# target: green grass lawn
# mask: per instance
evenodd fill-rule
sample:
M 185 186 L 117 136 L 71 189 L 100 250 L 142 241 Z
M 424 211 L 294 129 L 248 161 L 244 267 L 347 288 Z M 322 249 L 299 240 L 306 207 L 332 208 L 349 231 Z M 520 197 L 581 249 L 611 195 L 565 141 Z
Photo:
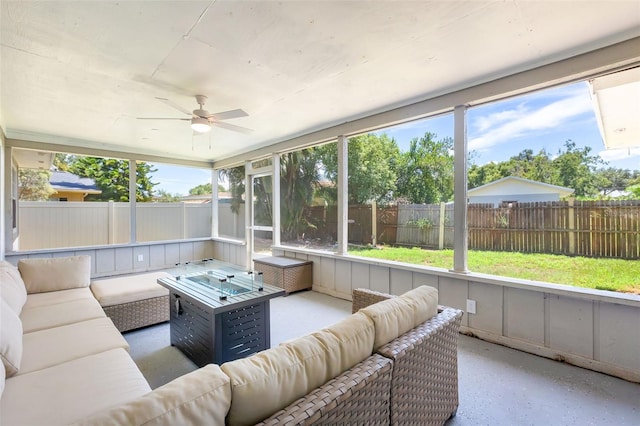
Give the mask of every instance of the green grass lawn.
M 529 254 L 509 252 L 468 251 L 468 267 L 470 271 L 501 276 L 525 279 L 612 291 L 640 294 L 640 260 L 600 259 L 544 254 Z M 449 269 L 453 268 L 453 250 L 427 250 L 419 248 L 386 247 L 372 248 L 349 247 L 349 253 L 354 255 Z

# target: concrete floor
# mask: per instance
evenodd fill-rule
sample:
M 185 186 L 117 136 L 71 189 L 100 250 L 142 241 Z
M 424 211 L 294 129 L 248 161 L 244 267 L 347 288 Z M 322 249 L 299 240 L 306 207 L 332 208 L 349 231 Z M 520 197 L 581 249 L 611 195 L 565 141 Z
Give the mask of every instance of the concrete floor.
M 468 336 L 459 335 L 459 387 L 460 405 L 456 416 L 447 422 L 447 426 L 474 425 L 633 425 L 640 426 L 640 385 L 595 372 L 482 341 Z M 315 292 L 307 291 L 271 300 L 271 346 L 334 323 L 350 314 L 351 303 Z M 169 325 L 166 323 L 126 333 L 125 337 L 131 346 L 131 354 L 153 389 L 195 369 L 195 365 L 169 343 Z

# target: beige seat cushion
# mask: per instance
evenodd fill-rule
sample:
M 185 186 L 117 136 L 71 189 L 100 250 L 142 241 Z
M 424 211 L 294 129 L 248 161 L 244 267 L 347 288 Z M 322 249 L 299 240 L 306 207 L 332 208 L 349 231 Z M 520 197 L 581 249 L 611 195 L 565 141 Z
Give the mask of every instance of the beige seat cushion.
M 91 256 L 73 256 L 57 258 L 44 258 L 22 259 L 18 262 L 18 268 L 29 294 L 33 293 L 48 292 L 73 288 L 86 287 L 90 286 L 91 262 Z
M 332 330 L 325 330 L 290 341 L 281 345 L 246 358 L 226 363 L 221 366 L 222 371 L 229 376 L 231 383 L 231 406 L 227 419 L 230 425 L 251 425 L 264 419 L 320 386 L 373 353 L 373 323 L 362 314 L 352 316 L 332 327 Z M 353 344 L 353 352 L 349 353 L 347 346 L 349 342 Z
M 76 359 L 117 348 L 122 348 L 128 351 L 130 346 L 109 318 L 99 318 L 73 324 L 24 334 L 23 339 L 23 355 L 19 375 L 39 370 Z
M 224 426 L 225 420 L 231 401 L 231 391 L 228 377 L 221 371 L 219 365 L 210 364 L 204 367 L 176 379 L 143 396 L 122 405 L 117 406 L 80 421 L 77 425 L 92 425 L 99 426 L 112 424 L 123 425 L 191 425 Z
M 131 401 L 151 391 L 148 384 L 127 352 L 123 349 L 114 349 L 109 351 L 75 360 L 42 370 L 14 377 L 6 381 L 3 396 L 0 402 L 0 425 L 60 425 L 72 423 L 101 411 Z
M 88 299 L 89 300 L 94 300 L 95 298 L 89 288 L 83 287 L 85 288 L 78 288 L 66 290 L 62 290 L 53 292 L 39 293 L 29 294 L 23 309 L 35 308 L 78 300 Z
M 374 347 L 376 349 L 403 334 L 437 314 L 438 293 L 436 288 L 425 286 L 421 286 L 398 297 L 379 302 L 359 310 L 372 319 L 375 325 L 375 338 Z
M 22 321 L 23 331 L 26 333 L 75 323 L 92 319 L 106 317 L 102 308 L 96 300 L 92 298 L 88 299 L 72 300 L 68 302 L 29 308 L 23 308 L 20 318 Z
M 170 291 L 157 283 L 157 279 L 162 278 L 171 277 L 171 275 L 165 272 L 154 272 L 150 273 L 95 280 L 91 284 L 91 290 L 101 306 L 105 307 L 138 301 L 168 295 Z
M 10 308 L 3 298 L 0 298 L 0 357 L 6 371 L 6 376 L 10 377 L 16 374 L 20 369 L 23 350 L 22 335 L 22 325 L 20 320 L 16 313 Z
M 27 299 L 27 294 L 25 285 L 18 270 L 11 264 L 5 261 L 0 261 L 0 293 L 5 301 L 14 312 L 19 315 Z

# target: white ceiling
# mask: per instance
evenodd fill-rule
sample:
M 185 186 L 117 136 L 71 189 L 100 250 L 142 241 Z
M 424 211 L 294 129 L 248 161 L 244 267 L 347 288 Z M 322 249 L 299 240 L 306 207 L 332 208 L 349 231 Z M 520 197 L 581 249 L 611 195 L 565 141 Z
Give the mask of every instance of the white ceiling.
M 640 36 L 640 1 L 620 1 L 318 1 L 0 1 L 1 46 L 0 123 L 7 137 L 185 159 L 214 161 L 368 115 L 488 81 Z M 193 138 L 187 121 L 136 120 L 137 117 L 185 117 L 155 97 L 166 98 L 188 110 L 196 109 L 195 94 L 208 95 L 207 110 L 213 112 L 242 108 L 250 115 L 227 122 L 255 130 L 250 136 L 214 127 L 209 148 L 209 135 Z

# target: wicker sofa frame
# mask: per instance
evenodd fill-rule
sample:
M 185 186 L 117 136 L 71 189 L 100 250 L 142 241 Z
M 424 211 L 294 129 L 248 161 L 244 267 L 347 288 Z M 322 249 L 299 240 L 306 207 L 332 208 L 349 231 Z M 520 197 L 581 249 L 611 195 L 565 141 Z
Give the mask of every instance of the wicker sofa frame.
M 439 305 L 437 315 L 381 347 L 370 357 L 259 423 L 260 426 L 349 424 L 354 425 L 442 425 L 451 417 L 455 415 L 459 404 L 458 391 L 457 340 L 463 311 Z M 363 289 L 355 289 L 353 293 L 352 309 L 354 313 L 367 306 L 396 296 Z
M 170 311 L 169 295 L 126 303 L 103 307 L 104 312 L 112 320 L 116 327 L 121 333 L 127 331 L 163 322 L 169 321 Z
M 389 407 L 392 372 L 392 361 L 378 354 L 374 354 L 347 371 L 306 395 L 257 425 L 263 426 L 324 425 L 329 424 L 358 425 L 367 426 L 388 425 L 390 413 Z
M 377 353 L 393 361 L 390 409 L 390 425 L 418 424 L 423 425 L 442 425 L 449 418 L 455 416 L 459 404 L 457 350 L 458 335 L 463 311 L 439 305 L 437 315 L 378 349 Z M 396 296 L 381 293 L 366 289 L 354 289 L 353 294 L 352 312 L 356 312 L 360 309 L 370 305 Z

